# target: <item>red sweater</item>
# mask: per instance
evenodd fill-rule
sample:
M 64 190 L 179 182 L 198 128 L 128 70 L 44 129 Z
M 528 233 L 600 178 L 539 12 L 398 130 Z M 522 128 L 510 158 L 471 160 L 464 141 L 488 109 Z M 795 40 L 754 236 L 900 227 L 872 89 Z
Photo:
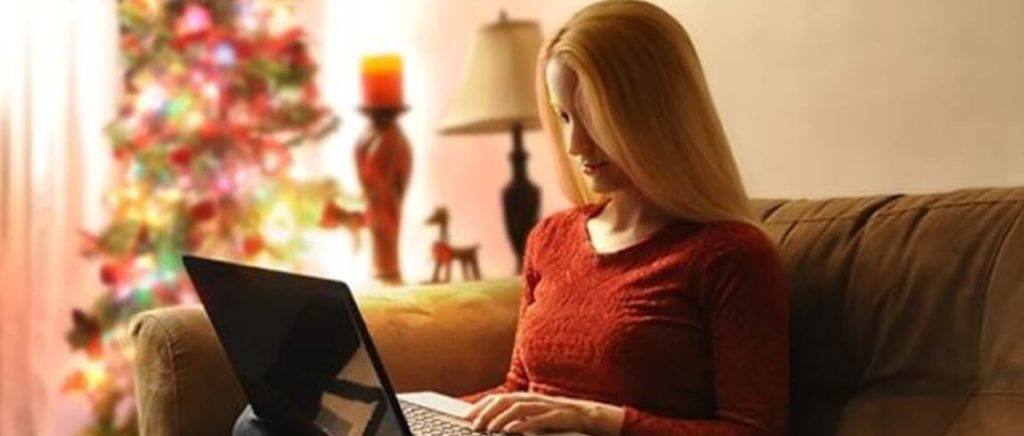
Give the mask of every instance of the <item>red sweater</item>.
M 624 407 L 623 435 L 783 435 L 787 432 L 788 396 L 788 300 L 783 273 L 772 241 L 752 226 L 734 223 L 701 224 L 680 220 L 666 226 L 641 242 L 611 254 L 595 253 L 586 230 L 586 220 L 601 210 L 599 204 L 570 210 L 545 219 L 530 233 L 524 264 L 524 286 L 514 349 L 506 383 L 490 391 L 471 396 L 471 400 L 490 392 L 523 391 L 585 399 Z

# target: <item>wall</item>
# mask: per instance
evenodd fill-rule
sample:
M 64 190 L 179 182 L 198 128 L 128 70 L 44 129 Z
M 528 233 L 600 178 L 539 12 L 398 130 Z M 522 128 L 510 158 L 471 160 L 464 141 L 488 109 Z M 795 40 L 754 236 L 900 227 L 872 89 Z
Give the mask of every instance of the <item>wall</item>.
M 819 197 L 901 191 L 924 192 L 975 186 L 1024 184 L 1024 30 L 1024 2 L 1005 0 L 958 2 L 948 0 L 864 1 L 780 0 L 769 2 L 726 0 L 655 1 L 679 19 L 690 32 L 702 58 L 713 93 L 751 195 L 761 197 Z M 589 0 L 375 0 L 371 2 L 310 1 L 301 10 L 323 64 L 321 79 L 326 94 L 345 119 L 341 131 L 305 161 L 308 172 L 334 174 L 357 190 L 351 163 L 352 143 L 366 123 L 353 109 L 359 103 L 358 58 L 367 52 L 396 51 L 405 55 L 407 98 L 413 109 L 402 122 L 415 147 L 416 166 L 405 210 L 403 265 L 410 282 L 429 277 L 429 246 L 437 233 L 421 224 L 436 204 L 450 208 L 453 243 L 480 243 L 484 275 L 512 275 L 512 255 L 503 233 L 499 192 L 510 176 L 507 159 L 510 139 L 506 136 L 444 137 L 435 133 L 457 85 L 474 31 L 504 8 L 511 17 L 539 19 L 547 35 Z M 363 282 L 370 264 L 367 251 L 353 252 L 345 235 L 333 235 L 319 241 L 326 274 Z M 555 187 L 552 161 L 541 135 L 527 134 L 530 177 L 543 187 L 543 214 L 568 206 Z

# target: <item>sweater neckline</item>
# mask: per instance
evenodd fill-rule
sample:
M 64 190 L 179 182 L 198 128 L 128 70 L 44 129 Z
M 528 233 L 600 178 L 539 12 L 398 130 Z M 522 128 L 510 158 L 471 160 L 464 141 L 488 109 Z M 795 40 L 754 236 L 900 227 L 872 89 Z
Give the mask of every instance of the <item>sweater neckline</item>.
M 638 241 L 634 243 L 609 252 L 601 252 L 596 249 L 592 242 L 590 233 L 587 225 L 588 221 L 601 211 L 608 204 L 608 200 L 603 202 L 591 204 L 583 208 L 579 221 L 576 227 L 581 234 L 585 250 L 590 256 L 602 259 L 612 258 L 624 255 L 644 248 L 650 245 L 654 245 L 659 241 L 665 239 L 666 234 L 679 227 L 690 227 L 679 225 L 688 222 L 681 218 L 677 218 L 666 223 L 654 231 L 645 236 Z

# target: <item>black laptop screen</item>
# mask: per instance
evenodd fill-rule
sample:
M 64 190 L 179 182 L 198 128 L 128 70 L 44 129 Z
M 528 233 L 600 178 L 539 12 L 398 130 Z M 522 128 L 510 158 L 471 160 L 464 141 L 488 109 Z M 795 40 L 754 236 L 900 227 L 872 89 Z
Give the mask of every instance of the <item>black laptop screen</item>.
M 378 374 L 379 362 L 373 362 L 374 351 L 361 338 L 364 329 L 349 290 L 343 283 L 213 260 L 186 256 L 183 261 L 223 347 L 257 415 L 297 431 L 316 433 L 315 427 L 335 436 L 362 435 L 385 436 L 406 434 L 404 421 L 393 412 L 394 396 L 389 394 L 388 385 Z

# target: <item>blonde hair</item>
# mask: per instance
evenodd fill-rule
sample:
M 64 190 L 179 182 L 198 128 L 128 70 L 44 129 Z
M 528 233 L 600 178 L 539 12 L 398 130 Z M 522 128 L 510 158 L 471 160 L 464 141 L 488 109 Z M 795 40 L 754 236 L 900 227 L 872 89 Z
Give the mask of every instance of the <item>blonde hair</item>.
M 603 200 L 587 188 L 580 171 L 566 152 L 560 121 L 549 100 L 546 77 L 547 61 L 557 59 L 573 70 L 578 77 L 577 96 L 581 121 L 595 141 L 626 174 L 642 195 L 667 212 L 680 217 L 701 222 L 736 221 L 757 224 L 724 131 L 715 109 L 695 50 L 686 31 L 673 17 L 658 7 L 642 1 L 614 0 L 593 4 L 576 13 L 542 49 L 537 68 L 537 101 L 542 123 L 556 147 L 555 153 L 561 167 L 561 186 L 570 200 L 579 205 Z

